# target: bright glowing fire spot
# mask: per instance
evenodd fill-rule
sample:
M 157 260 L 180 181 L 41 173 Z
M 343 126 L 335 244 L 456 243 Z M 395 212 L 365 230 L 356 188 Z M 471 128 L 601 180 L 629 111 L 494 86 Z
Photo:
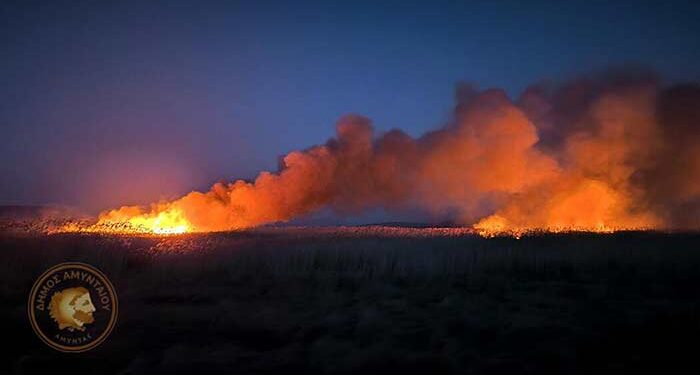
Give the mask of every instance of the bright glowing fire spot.
M 498 236 L 512 236 L 518 239 L 525 235 L 535 233 L 555 233 L 578 232 L 605 233 L 612 233 L 618 230 L 629 230 L 638 228 L 614 228 L 601 223 L 580 226 L 565 224 L 527 227 L 528 226 L 516 226 L 511 223 L 505 218 L 497 214 L 488 217 L 473 225 L 474 230 L 480 235 L 484 237 L 490 238 Z
M 128 223 L 135 228 L 144 228 L 146 232 L 151 232 L 155 234 L 179 234 L 189 232 L 191 227 L 190 223 L 185 219 L 181 211 L 176 209 L 164 211 L 154 215 L 144 215 L 138 216 L 128 219 Z
M 478 234 L 484 237 L 494 237 L 500 234 L 509 234 L 514 236 L 518 239 L 522 234 L 522 232 L 514 229 L 509 228 L 508 220 L 503 217 L 499 215 L 493 215 L 482 220 L 473 226 Z
M 58 231 L 63 232 L 111 233 L 116 234 L 140 234 L 171 235 L 187 233 L 195 231 L 193 226 L 185 217 L 182 211 L 176 208 L 166 209 L 160 212 L 140 213 L 136 207 L 123 207 L 123 208 L 105 213 L 100 216 L 97 223 L 90 225 L 71 224 L 63 227 Z

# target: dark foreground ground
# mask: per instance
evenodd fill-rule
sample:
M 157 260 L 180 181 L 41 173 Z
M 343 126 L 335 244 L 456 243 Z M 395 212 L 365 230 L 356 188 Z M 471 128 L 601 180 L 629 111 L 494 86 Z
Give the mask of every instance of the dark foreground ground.
M 133 373 L 251 373 L 514 374 L 697 373 L 700 369 L 700 234 L 619 233 L 612 235 L 576 234 L 487 239 L 470 235 L 397 237 L 388 231 L 325 230 L 269 230 L 253 232 L 183 236 L 164 239 L 90 235 L 0 235 L 0 294 L 3 350 L 0 373 L 86 374 Z M 33 281 L 47 268 L 62 261 L 82 261 L 99 267 L 110 277 L 118 292 L 121 316 L 113 333 L 100 347 L 84 354 L 62 354 L 47 347 L 34 335 L 26 316 L 26 302 Z

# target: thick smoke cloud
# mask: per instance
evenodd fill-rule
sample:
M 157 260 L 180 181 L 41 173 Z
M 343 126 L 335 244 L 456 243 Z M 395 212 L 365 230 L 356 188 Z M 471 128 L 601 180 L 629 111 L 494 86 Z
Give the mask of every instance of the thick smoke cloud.
M 695 229 L 700 228 L 700 86 L 696 84 L 686 84 L 672 87 L 659 93 L 656 111 L 657 121 L 661 126 L 654 162 L 644 171 L 642 183 L 653 210 L 664 218 L 666 225 L 675 228 Z
M 217 183 L 207 192 L 193 192 L 173 202 L 163 202 L 147 208 L 125 207 L 101 214 L 100 223 L 128 222 L 149 225 L 154 221 L 185 222 L 189 229 L 205 231 L 244 228 L 288 220 L 329 206 L 340 213 L 356 213 L 379 206 L 391 211 L 417 207 L 439 218 L 448 217 L 486 232 L 540 230 L 609 230 L 630 228 L 700 229 L 700 86 L 693 84 L 667 86 L 652 73 L 641 70 L 625 70 L 581 77 L 559 86 L 532 85 L 514 102 L 500 89 L 480 90 L 461 84 L 455 93 L 456 103 L 452 119 L 443 127 L 415 139 L 398 129 L 377 135 L 369 119 L 355 114 L 342 117 L 336 125 L 336 136 L 324 144 L 289 153 L 281 159 L 278 173 L 263 172 L 252 182 Z

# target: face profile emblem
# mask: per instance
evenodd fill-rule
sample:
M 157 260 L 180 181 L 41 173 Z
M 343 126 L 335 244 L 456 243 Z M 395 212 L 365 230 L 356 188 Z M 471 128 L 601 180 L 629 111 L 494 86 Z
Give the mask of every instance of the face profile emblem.
M 117 300 L 114 287 L 104 274 L 92 266 L 81 263 L 62 263 L 51 268 L 39 277 L 32 288 L 29 301 L 29 317 L 33 328 L 42 341 L 57 350 L 65 352 L 82 352 L 92 349 L 104 341 L 115 325 L 117 316 Z
M 96 310 L 91 300 L 88 290 L 82 287 L 68 288 L 53 294 L 49 308 L 51 317 L 55 320 L 61 330 L 66 328 L 71 331 L 74 329 L 85 330 L 84 324 L 89 323 L 93 323 L 94 319 L 92 315 Z

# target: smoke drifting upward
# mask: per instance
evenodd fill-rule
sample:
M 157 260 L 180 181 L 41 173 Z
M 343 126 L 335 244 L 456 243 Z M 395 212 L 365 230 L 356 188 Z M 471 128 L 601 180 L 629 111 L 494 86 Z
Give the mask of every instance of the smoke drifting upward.
M 699 229 L 700 221 L 700 85 L 665 86 L 650 72 L 609 72 L 577 79 L 556 87 L 536 85 L 529 88 L 514 102 L 500 89 L 478 90 L 465 84 L 458 87 L 453 118 L 443 127 L 415 139 L 398 129 L 377 135 L 368 119 L 358 115 L 343 116 L 336 125 L 337 135 L 326 143 L 284 155 L 277 173 L 263 172 L 252 182 L 217 183 L 207 192 L 192 192 L 177 200 L 158 203 L 148 207 L 124 207 L 101 214 L 96 229 L 124 224 L 156 233 L 237 229 L 284 221 L 328 207 L 342 213 L 355 213 L 381 206 L 390 211 L 419 207 L 438 218 L 448 215 L 485 233 L 539 230 Z

